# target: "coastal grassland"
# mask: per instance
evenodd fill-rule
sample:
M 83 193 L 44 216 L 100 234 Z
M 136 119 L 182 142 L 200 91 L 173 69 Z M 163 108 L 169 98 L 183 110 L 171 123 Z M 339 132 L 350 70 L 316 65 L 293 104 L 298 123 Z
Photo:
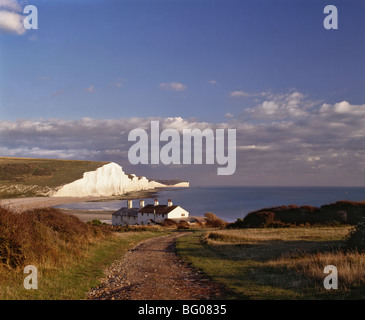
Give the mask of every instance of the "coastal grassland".
M 214 280 L 223 284 L 227 289 L 226 299 L 365 299 L 365 253 L 346 250 L 344 240 L 351 227 L 347 226 L 338 227 L 313 227 L 262 229 L 201 230 L 179 239 L 177 245 L 178 254 L 204 272 Z M 338 272 L 338 290 L 326 290 L 323 286 L 323 281 L 327 274 L 322 273 L 325 265 L 336 265 Z
M 58 187 L 76 180 L 82 178 L 84 172 L 93 171 L 109 162 L 70 160 L 39 159 L 33 158 L 18 158 L 0 157 L 0 198 L 25 197 L 29 197 L 42 195 L 46 195 L 50 189 Z
M 21 214 L 15 214 L 4 208 L 0 208 L 0 300 L 7 300 L 37 300 L 84 299 L 88 291 L 99 283 L 99 279 L 104 276 L 104 270 L 115 260 L 121 257 L 130 248 L 140 241 L 152 237 L 168 233 L 158 228 L 144 229 L 137 232 L 114 232 L 103 227 L 98 227 L 87 224 L 74 217 L 63 213 L 55 209 L 39 209 L 25 212 Z M 38 270 L 38 289 L 25 290 L 23 283 L 26 276 L 23 272 L 25 265 L 35 265 Z

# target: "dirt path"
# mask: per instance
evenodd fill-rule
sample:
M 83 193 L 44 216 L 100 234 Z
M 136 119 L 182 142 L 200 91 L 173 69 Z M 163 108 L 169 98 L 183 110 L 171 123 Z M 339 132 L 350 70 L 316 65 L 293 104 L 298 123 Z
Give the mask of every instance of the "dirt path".
M 211 282 L 196 270 L 191 268 L 185 263 L 179 259 L 175 252 L 175 239 L 188 233 L 175 233 L 170 235 L 149 239 L 141 243 L 130 251 L 120 260 L 115 262 L 107 271 L 107 275 L 99 286 L 93 289 L 88 295 L 88 299 L 95 300 L 106 300 L 110 299 L 131 300 L 176 300 L 221 299 L 221 291 L 219 286 Z

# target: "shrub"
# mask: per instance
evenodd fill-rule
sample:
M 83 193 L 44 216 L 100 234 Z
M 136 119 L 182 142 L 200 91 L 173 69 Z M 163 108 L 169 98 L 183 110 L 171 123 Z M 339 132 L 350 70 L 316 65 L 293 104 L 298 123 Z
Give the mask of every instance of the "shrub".
M 275 221 L 275 215 L 273 212 L 267 211 L 261 211 L 263 212 L 252 213 L 248 214 L 245 218 L 244 221 L 244 225 L 247 227 L 257 227 L 261 228 L 265 227 L 269 227 L 273 225 Z
M 227 227 L 227 228 L 231 229 L 240 228 L 244 228 L 245 226 L 244 220 L 240 218 L 236 218 L 238 219 L 233 223 L 228 224 Z
M 28 264 L 36 263 L 38 264 L 47 261 L 59 262 L 68 250 L 78 255 L 81 247 L 90 243 L 91 240 L 101 237 L 110 232 L 101 228 L 96 228 L 83 222 L 74 216 L 66 214 L 54 208 L 42 209 L 36 209 L 17 214 L 7 209 L 0 207 L 0 268 L 4 267 L 12 269 Z
M 365 222 L 361 222 L 356 225 L 356 226 L 352 228 L 347 236 L 346 235 L 347 246 L 352 249 L 364 250 L 365 248 Z
M 213 228 L 220 227 L 226 227 L 228 223 L 225 221 L 217 217 L 214 213 L 208 212 L 209 213 L 205 213 L 206 226 L 209 227 L 215 227 Z
M 331 226 L 337 226 L 345 224 L 355 225 L 365 219 L 365 202 L 340 201 L 328 205 L 324 205 L 319 208 L 306 205 L 298 207 L 297 205 L 282 206 L 263 209 L 249 213 L 243 221 L 237 221 L 229 226 L 231 228 L 254 227 L 278 227 L 303 226 L 318 226 L 322 225 Z
M 96 226 L 103 226 L 104 224 L 101 220 L 97 219 L 93 219 L 92 221 L 88 221 L 88 225 L 89 224 Z
M 183 220 L 181 222 L 180 220 L 178 224 L 177 225 L 177 229 L 189 229 L 189 223 L 187 221 Z
M 177 227 L 178 223 L 176 221 L 169 219 L 165 219 L 164 221 L 159 224 L 163 227 Z

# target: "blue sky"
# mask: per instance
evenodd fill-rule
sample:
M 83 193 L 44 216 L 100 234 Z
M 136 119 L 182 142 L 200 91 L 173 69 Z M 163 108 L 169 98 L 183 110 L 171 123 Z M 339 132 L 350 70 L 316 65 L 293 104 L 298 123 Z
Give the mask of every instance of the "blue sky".
M 365 46 L 362 31 L 365 25 L 361 9 L 365 9 L 364 1 L 342 1 L 337 4 L 339 12 L 339 29 L 330 31 L 323 28 L 323 9 L 328 1 L 216 1 L 212 0 L 94 1 L 33 1 L 28 3 L 36 5 L 39 11 L 39 29 L 29 31 L 22 36 L 0 35 L 2 67 L 0 80 L 1 94 L 1 118 L 6 119 L 52 117 L 71 119 L 83 117 L 109 118 L 137 116 L 172 116 L 197 117 L 204 121 L 221 121 L 227 112 L 236 114 L 250 104 L 250 99 L 232 99 L 229 95 L 231 91 L 260 92 L 267 91 L 282 92 L 292 88 L 330 103 L 339 100 L 348 100 L 355 104 L 364 102 Z M 181 92 L 161 90 L 159 83 L 181 82 L 187 88 Z M 94 87 L 94 93 L 82 91 Z M 218 83 L 214 84 L 207 82 L 213 80 Z
M 26 1 L 2 0 L 1 5 L 17 4 L 22 8 L 29 3 L 38 7 L 39 28 L 18 34 L 13 30 L 1 30 L 0 39 L 0 120 L 8 124 L 27 120 L 33 123 L 56 121 L 80 121 L 83 117 L 95 120 L 157 117 L 163 119 L 175 117 L 214 124 L 229 122 L 231 126 L 255 126 L 255 130 L 269 130 L 285 118 L 288 127 L 294 120 L 297 128 L 309 128 L 317 114 L 329 116 L 322 107 L 324 103 L 333 106 L 343 101 L 348 102 L 354 118 L 362 118 L 365 101 L 365 18 L 365 1 L 279 0 L 118 0 L 75 0 L 71 1 L 31 0 Z M 67 148 L 60 141 L 60 146 L 40 146 L 36 140 L 14 139 L 8 132 L 1 137 L 3 154 L 35 156 L 34 150 L 55 150 L 53 157 L 63 157 Z M 273 101 L 286 111 L 285 101 L 294 91 L 302 95 L 296 100 L 304 118 L 289 119 L 285 117 L 263 118 L 262 107 Z M 364 172 L 352 172 L 353 164 L 349 159 L 347 163 L 339 162 L 327 172 L 317 168 L 312 174 L 323 173 L 322 181 L 315 184 L 341 184 L 341 180 L 332 181 L 333 171 L 341 169 L 348 185 L 362 184 Z M 304 142 L 298 154 L 310 149 L 308 157 L 326 158 L 321 153 L 328 154 L 328 141 L 312 147 L 318 137 L 299 135 L 298 139 Z M 325 30 L 323 26 L 324 15 L 323 8 L 329 4 L 336 5 L 339 13 L 339 30 Z M 222 182 L 237 184 L 265 184 L 263 178 L 252 178 L 242 182 L 245 172 L 238 172 L 235 179 Z M 247 137 L 243 129 L 238 132 L 242 144 L 255 145 L 269 143 L 270 137 L 262 137 L 260 141 L 244 142 Z M 363 153 L 346 140 L 347 155 L 357 152 L 362 161 L 356 161 L 361 169 L 364 162 Z M 293 167 L 293 178 L 282 184 L 294 184 L 300 178 L 307 179 L 308 172 L 298 173 L 297 167 Z M 346 139 L 364 138 L 361 130 L 351 135 Z M 279 173 L 270 180 L 270 184 L 280 184 Z M 20 137 L 23 129 L 19 127 L 14 136 Z M 330 127 L 322 136 L 331 137 Z M 86 153 L 78 157 L 92 158 Z M 263 166 L 269 171 L 268 160 Z M 104 153 L 103 160 L 111 160 Z M 273 154 L 267 154 L 264 158 L 269 159 Z M 149 170 L 142 168 L 144 174 Z

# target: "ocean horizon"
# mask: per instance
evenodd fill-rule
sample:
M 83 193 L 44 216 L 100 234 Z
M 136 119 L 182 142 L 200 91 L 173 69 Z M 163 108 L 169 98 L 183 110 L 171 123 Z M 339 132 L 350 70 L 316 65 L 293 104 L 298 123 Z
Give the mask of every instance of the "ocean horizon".
M 206 187 L 172 188 L 158 190 L 155 197 L 145 198 L 145 204 L 152 204 L 154 198 L 159 199 L 159 204 L 167 204 L 167 200 L 171 199 L 174 205 L 179 205 L 188 211 L 193 216 L 203 216 L 207 212 L 212 212 L 221 218 L 229 222 L 233 222 L 239 218 L 243 218 L 250 212 L 261 209 L 285 205 L 309 205 L 317 207 L 339 201 L 365 201 L 365 187 L 241 187 L 237 186 L 227 187 L 213 187 Z M 116 210 L 127 206 L 127 200 L 110 200 L 112 201 L 88 202 L 61 205 L 55 207 L 69 209 L 94 210 Z M 133 203 L 134 208 L 140 205 L 137 198 Z

